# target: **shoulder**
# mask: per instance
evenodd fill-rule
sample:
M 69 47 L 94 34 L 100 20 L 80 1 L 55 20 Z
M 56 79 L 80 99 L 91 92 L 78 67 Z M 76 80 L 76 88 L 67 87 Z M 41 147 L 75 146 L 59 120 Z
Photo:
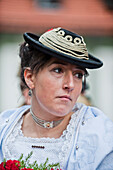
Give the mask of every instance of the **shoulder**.
M 103 148 L 105 151 L 108 147 L 109 148 L 113 149 L 113 121 L 108 118 L 103 112 L 98 109 L 94 107 L 89 107 L 87 112 L 86 115 L 85 119 L 86 125 L 86 130 L 90 132 L 90 134 L 93 134 L 93 137 L 95 133 L 95 138 L 99 140 L 96 141 L 98 141 L 97 145 L 99 146 L 99 145 L 103 146 Z M 104 148 L 105 146 L 106 148 L 105 150 Z M 85 130 L 85 125 L 84 128 Z
M 84 112 L 82 120 L 80 126 L 78 134 L 77 143 L 78 148 L 79 148 L 76 153 L 78 161 L 81 159 L 81 160 L 79 163 L 83 162 L 88 165 L 88 164 L 97 167 L 104 159 L 109 153 L 113 151 L 113 123 L 102 111 L 97 108 L 89 106 L 81 105 L 80 106 L 80 110 Z M 84 163 L 83 166 L 84 168 Z M 82 167 L 82 164 L 81 165 Z
M 14 113 L 19 109 L 17 107 L 16 109 L 12 109 L 3 111 L 0 115 L 0 121 L 1 125 L 4 121 L 8 122 L 7 121 L 13 114 Z
M 1 113 L 0 114 L 0 125 L 4 124 L 6 122 L 7 123 L 9 119 L 11 119 L 15 116 L 17 115 L 15 114 L 18 114 L 25 110 L 26 109 L 30 107 L 28 106 L 23 106 L 19 108 L 17 108 L 6 110 Z
M 91 106 L 87 106 L 83 104 L 79 103 L 77 103 L 75 109 L 77 107 L 79 110 L 84 112 L 84 117 L 85 121 L 89 123 L 90 122 L 96 122 L 94 121 L 99 122 L 103 122 L 103 123 L 107 121 L 108 122 L 113 125 L 113 121 L 110 120 L 107 116 L 108 115 L 106 115 L 99 109 L 95 107 Z
M 109 132 L 109 136 L 111 134 L 113 138 L 113 121 L 108 118 L 101 110 L 95 107 L 82 105 L 83 108 L 85 108 L 84 110 L 84 114 L 83 118 L 84 124 L 82 127 L 83 131 L 87 130 L 85 131 L 88 133 L 95 133 L 99 135 L 100 136 L 102 136 L 102 134 L 106 134 L 106 136 Z
M 108 144 L 108 142 L 110 147 L 110 143 L 111 144 L 113 148 L 113 124 L 112 120 L 109 119 L 102 111 L 95 107 L 88 106 L 80 104 L 80 105 L 77 106 L 79 107 L 81 112 L 84 111 L 83 116 L 80 127 L 80 134 L 81 138 L 87 139 L 86 138 L 86 136 L 92 140 L 94 139 L 94 140 L 98 138 L 98 141 L 102 143 L 102 142 Z
M 113 121 L 108 118 L 107 115 L 105 115 L 102 111 L 97 108 L 89 106 L 88 108 L 87 106 L 87 111 L 85 115 L 85 120 L 86 124 L 88 124 L 93 128 L 99 129 L 97 130 L 99 131 L 108 131 L 108 129 L 111 130 L 113 129 Z

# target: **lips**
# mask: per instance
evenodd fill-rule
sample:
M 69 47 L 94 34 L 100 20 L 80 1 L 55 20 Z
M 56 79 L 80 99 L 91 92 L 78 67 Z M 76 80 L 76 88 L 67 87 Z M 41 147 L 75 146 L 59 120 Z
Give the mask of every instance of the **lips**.
M 57 98 L 67 99 L 71 101 L 72 101 L 71 97 L 66 95 L 62 95 L 64 96 L 60 96 Z

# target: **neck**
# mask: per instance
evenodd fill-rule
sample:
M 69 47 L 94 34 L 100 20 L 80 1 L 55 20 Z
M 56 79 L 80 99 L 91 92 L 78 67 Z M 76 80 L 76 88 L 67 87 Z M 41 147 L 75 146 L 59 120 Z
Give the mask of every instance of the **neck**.
M 39 127 L 38 125 L 38 131 L 37 131 L 39 136 L 37 137 L 41 138 L 45 137 L 49 138 L 47 137 L 52 138 L 58 138 L 62 135 L 64 130 L 66 129 L 71 117 L 71 116 L 73 113 L 72 112 L 70 113 L 66 116 L 65 117 L 59 125 L 53 128 L 48 128 L 50 129 Z
M 59 125 L 53 128 L 44 128 L 37 125 L 34 121 L 30 113 L 30 112 L 24 116 L 24 120 L 23 122 L 22 129 L 24 136 L 28 137 L 37 138 L 42 138 L 44 137 L 49 138 L 47 137 L 52 138 L 59 138 L 62 134 L 65 129 L 66 129 L 69 122 L 72 114 L 74 113 L 72 112 L 71 112 L 67 115 L 66 115 Z
M 53 121 L 43 120 L 39 118 L 36 116 L 35 115 L 30 107 L 30 112 L 32 116 L 33 119 L 38 126 L 49 129 L 49 128 L 53 128 L 57 126 L 61 123 L 63 119 L 58 120 L 54 121 L 56 120 Z
M 40 119 L 47 121 L 51 121 L 50 122 L 54 120 L 59 120 L 65 117 L 66 116 L 59 117 L 61 116 L 56 116 L 52 113 L 45 109 L 42 109 L 42 108 L 39 103 L 34 101 L 35 99 L 34 100 L 35 96 L 34 95 L 32 101 L 31 105 L 32 111 L 35 115 L 37 117 Z

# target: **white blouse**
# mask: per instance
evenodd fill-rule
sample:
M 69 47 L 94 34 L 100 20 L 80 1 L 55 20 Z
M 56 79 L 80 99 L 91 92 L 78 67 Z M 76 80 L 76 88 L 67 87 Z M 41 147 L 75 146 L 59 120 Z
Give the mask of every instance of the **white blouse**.
M 66 130 L 63 131 L 63 133 L 60 138 L 54 139 L 56 138 L 36 138 L 26 137 L 24 136 L 22 131 L 21 128 L 23 121 L 23 116 L 14 127 L 12 131 L 6 139 L 4 143 L 4 147 L 3 152 L 4 157 L 8 160 L 9 159 L 19 159 L 22 153 L 24 156 L 24 158 L 27 157 L 30 152 L 33 151 L 33 154 L 30 159 L 30 163 L 32 163 L 36 160 L 38 164 L 43 163 L 47 160 L 44 158 L 49 158 L 49 163 L 60 163 L 61 167 L 63 167 L 67 153 L 71 146 L 71 142 L 70 142 L 75 130 L 76 126 L 76 119 L 78 115 L 77 114 L 79 113 L 75 112 L 71 117 L 71 119 L 68 125 Z
M 3 158 L 10 159 L 19 159 L 19 158 L 23 152 L 24 158 L 27 157 L 30 152 L 33 151 L 33 154 L 30 159 L 30 163 L 32 163 L 36 160 L 38 164 L 46 162 L 45 161 L 48 157 L 50 163 L 55 163 L 59 162 L 62 170 L 103 170 L 113 170 L 113 122 L 106 117 L 100 110 L 94 107 L 88 107 L 82 104 L 76 104 L 74 110 L 73 108 L 74 113 L 71 117 L 71 119 L 68 125 L 66 130 L 64 130 L 60 138 L 56 139 L 52 138 L 35 138 L 25 137 L 22 132 L 21 128 L 23 121 L 23 117 L 24 113 L 28 110 L 30 106 L 23 106 L 23 107 L 6 111 L 0 114 L 0 162 L 2 162 Z

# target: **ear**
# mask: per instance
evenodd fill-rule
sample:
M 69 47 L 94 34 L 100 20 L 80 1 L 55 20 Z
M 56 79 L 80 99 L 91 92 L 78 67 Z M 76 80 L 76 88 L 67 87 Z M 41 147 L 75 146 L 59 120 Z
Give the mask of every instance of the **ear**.
M 34 87 L 34 75 L 29 67 L 25 69 L 24 74 L 24 78 L 27 85 L 30 89 L 33 89 Z

